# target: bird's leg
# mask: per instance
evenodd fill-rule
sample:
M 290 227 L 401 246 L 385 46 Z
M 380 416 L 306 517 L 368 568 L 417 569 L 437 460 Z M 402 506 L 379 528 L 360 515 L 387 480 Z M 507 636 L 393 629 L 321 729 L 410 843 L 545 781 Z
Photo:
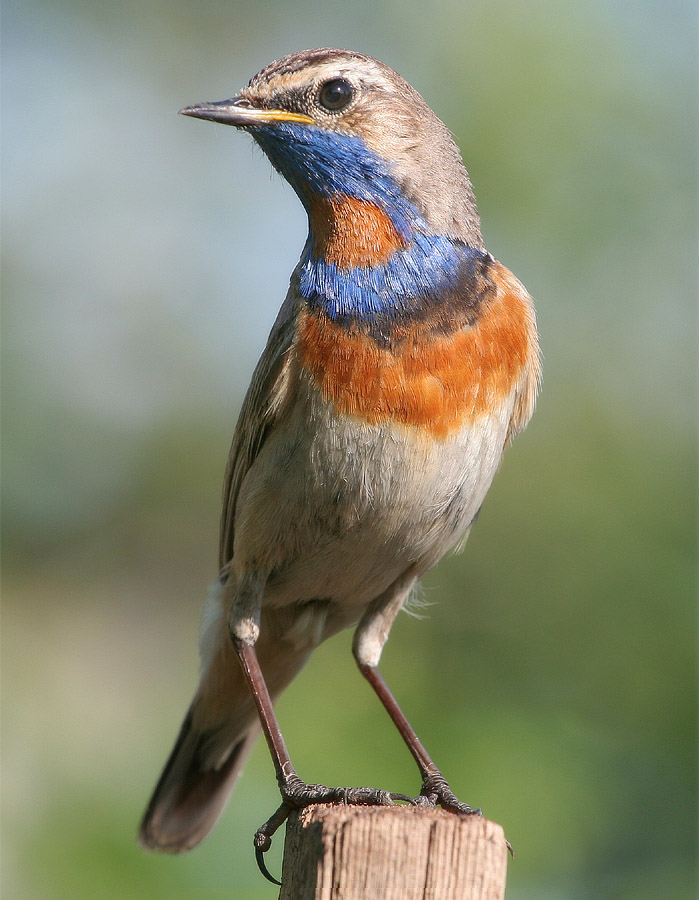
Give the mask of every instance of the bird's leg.
M 374 805 L 392 805 L 394 799 L 408 799 L 404 796 L 371 788 L 331 788 L 324 785 L 306 783 L 296 773 L 290 758 L 257 657 L 254 645 L 234 638 L 233 642 L 258 711 L 261 724 L 274 764 L 283 803 L 288 809 L 287 815 L 293 809 L 317 803 L 343 802 L 351 804 Z
M 481 814 L 480 809 L 474 809 L 458 800 L 445 779 L 429 755 L 395 699 L 378 669 L 380 655 L 394 620 L 415 582 L 414 574 L 407 574 L 368 607 L 357 628 L 353 642 L 353 652 L 359 668 L 381 701 L 418 765 L 422 778 L 421 796 L 415 800 L 422 805 L 439 805 L 448 811 L 464 814 Z
M 324 785 L 306 783 L 299 777 L 294 768 L 274 711 L 271 697 L 258 661 L 255 644 L 259 635 L 262 589 L 251 583 L 239 587 L 231 609 L 229 624 L 231 639 L 257 710 L 263 732 L 273 761 L 283 803 L 255 834 L 254 843 L 258 865 L 265 877 L 278 884 L 265 867 L 262 854 L 270 848 L 272 835 L 284 822 L 292 810 L 314 804 L 340 802 L 359 805 L 393 805 L 395 800 L 411 801 L 407 796 L 371 788 L 331 788 Z
M 475 809 L 460 801 L 451 790 L 446 780 L 429 755 L 392 694 L 377 667 L 360 663 L 359 668 L 378 696 L 398 730 L 416 762 L 422 775 L 422 785 L 421 796 L 425 805 L 439 805 L 450 812 L 481 815 L 481 809 Z

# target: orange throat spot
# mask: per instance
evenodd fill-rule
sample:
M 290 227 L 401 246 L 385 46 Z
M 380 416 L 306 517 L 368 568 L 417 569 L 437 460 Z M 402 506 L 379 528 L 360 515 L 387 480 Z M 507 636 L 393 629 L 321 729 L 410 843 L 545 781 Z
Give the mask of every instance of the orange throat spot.
M 310 226 L 313 237 L 313 255 L 342 269 L 378 265 L 386 262 L 395 251 L 406 247 L 406 242 L 397 231 L 388 214 L 372 202 L 339 194 L 328 197 L 314 196 L 310 209 Z

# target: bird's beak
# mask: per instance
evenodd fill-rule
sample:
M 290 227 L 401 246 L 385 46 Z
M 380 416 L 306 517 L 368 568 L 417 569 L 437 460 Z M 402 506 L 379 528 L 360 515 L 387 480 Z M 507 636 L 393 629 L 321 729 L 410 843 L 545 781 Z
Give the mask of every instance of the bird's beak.
M 235 97 L 229 100 L 207 103 L 202 103 L 180 109 L 180 114 L 238 127 L 249 127 L 259 125 L 268 125 L 283 122 L 289 122 L 307 124 L 314 124 L 312 119 L 306 115 L 288 110 L 260 108 L 252 105 L 250 101 L 242 97 Z

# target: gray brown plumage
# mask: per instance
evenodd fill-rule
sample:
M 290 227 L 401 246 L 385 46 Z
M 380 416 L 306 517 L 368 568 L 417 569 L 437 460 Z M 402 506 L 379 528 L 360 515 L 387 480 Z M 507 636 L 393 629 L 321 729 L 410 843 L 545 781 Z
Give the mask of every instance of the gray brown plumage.
M 233 100 L 187 108 L 183 113 L 247 129 L 298 194 L 309 216 L 309 237 L 241 410 L 226 471 L 220 545 L 221 572 L 205 607 L 200 642 L 202 678 L 177 742 L 144 816 L 140 840 L 150 848 L 178 853 L 199 843 L 216 821 L 258 731 L 258 716 L 272 754 L 285 808 L 339 797 L 337 790 L 303 783 L 294 771 L 271 705 L 321 641 L 357 622 L 353 649 L 358 665 L 386 707 L 418 764 L 423 784 L 419 802 L 437 803 L 460 814 L 471 810 L 456 799 L 385 686 L 376 667 L 392 623 L 421 576 L 467 535 L 508 443 L 532 415 L 539 379 L 538 345 L 532 302 L 523 285 L 485 250 L 471 184 L 451 135 L 414 89 L 384 64 L 356 52 L 325 49 L 294 54 L 265 67 Z M 341 795 L 353 802 L 392 802 L 385 790 L 351 789 Z M 258 834 L 262 848 L 279 819 Z

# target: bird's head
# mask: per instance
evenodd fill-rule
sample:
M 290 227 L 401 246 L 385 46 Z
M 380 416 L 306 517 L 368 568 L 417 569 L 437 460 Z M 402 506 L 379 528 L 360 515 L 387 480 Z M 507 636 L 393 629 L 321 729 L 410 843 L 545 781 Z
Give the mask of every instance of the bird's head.
M 375 227 L 384 232 L 383 245 L 406 246 L 416 233 L 441 235 L 475 248 L 483 248 L 480 226 L 470 182 L 451 134 L 418 93 L 398 74 L 377 60 L 355 52 L 333 49 L 300 51 L 274 62 L 255 75 L 238 96 L 226 101 L 199 104 L 182 109 L 183 114 L 231 125 L 249 131 L 276 167 L 297 192 L 309 214 L 312 235 L 321 241 L 331 222 L 362 217 L 362 232 L 367 233 L 367 223 L 374 215 Z

